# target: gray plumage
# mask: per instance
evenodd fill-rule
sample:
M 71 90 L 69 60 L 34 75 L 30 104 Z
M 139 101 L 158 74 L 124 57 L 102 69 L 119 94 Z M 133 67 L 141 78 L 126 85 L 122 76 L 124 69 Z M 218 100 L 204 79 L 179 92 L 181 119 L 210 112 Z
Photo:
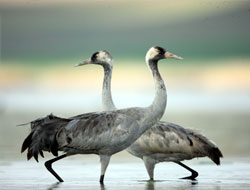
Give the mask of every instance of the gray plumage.
M 33 156 L 38 162 L 38 154 L 43 155 L 43 151 L 48 151 L 53 153 L 53 155 L 57 156 L 59 150 L 67 153 L 50 160 L 45 163 L 46 168 L 60 181 L 63 181 L 52 168 L 52 163 L 68 156 L 76 154 L 96 154 L 100 156 L 101 164 L 101 170 L 100 183 L 103 183 L 105 171 L 109 163 L 110 157 L 114 154 L 126 148 L 133 143 L 136 139 L 161 118 L 165 110 L 166 104 L 166 90 L 162 79 L 158 71 L 157 61 L 165 58 L 163 54 L 157 58 L 147 63 L 153 75 L 155 83 L 156 91 L 155 99 L 150 106 L 143 108 L 136 107 L 112 111 L 96 112 L 83 114 L 69 118 L 61 118 L 53 115 L 49 115 L 31 122 L 31 131 L 27 138 L 24 140 L 21 151 L 24 152 L 27 148 L 28 150 L 27 156 L 28 160 Z M 104 54 L 94 54 L 89 61 L 93 61 L 100 60 L 107 61 L 103 55 Z
M 177 162 L 184 160 L 188 160 L 197 157 L 203 157 L 208 156 L 212 160 L 218 165 L 220 164 L 220 158 L 222 155 L 215 144 L 209 140 L 204 136 L 190 129 L 184 128 L 178 125 L 172 123 L 159 121 L 151 128 L 144 133 L 141 137 L 128 148 L 127 147 L 128 152 L 142 159 L 144 156 L 148 156 L 155 160 L 155 163 L 166 161 L 170 161 Z
M 154 167 L 157 163 L 166 161 L 170 161 L 175 162 L 179 164 L 187 169 L 192 172 L 192 176 L 186 178 L 188 179 L 193 179 L 198 176 L 198 173 L 181 163 L 179 161 L 187 160 L 198 157 L 209 157 L 215 164 L 220 165 L 220 157 L 222 157 L 222 153 L 215 144 L 204 136 L 190 129 L 184 128 L 176 124 L 167 122 L 159 121 L 154 126 L 149 129 L 142 135 L 131 145 L 127 149 L 128 152 L 133 155 L 142 159 L 147 169 L 150 179 L 153 179 L 154 173 Z M 106 52 L 105 56 L 109 57 L 109 61 L 101 63 L 90 62 L 90 64 L 98 64 L 103 66 L 104 70 L 104 76 L 102 96 L 102 100 L 103 110 L 115 110 L 116 108 L 113 102 L 111 92 L 111 81 L 113 65 L 112 58 L 110 54 Z

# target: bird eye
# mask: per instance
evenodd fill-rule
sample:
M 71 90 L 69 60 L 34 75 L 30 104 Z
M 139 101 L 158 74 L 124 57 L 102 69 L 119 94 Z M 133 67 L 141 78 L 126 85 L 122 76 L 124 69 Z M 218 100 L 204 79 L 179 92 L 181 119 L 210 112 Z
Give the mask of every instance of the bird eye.
M 98 52 L 97 52 L 93 54 L 91 58 L 92 61 L 96 60 L 98 55 Z

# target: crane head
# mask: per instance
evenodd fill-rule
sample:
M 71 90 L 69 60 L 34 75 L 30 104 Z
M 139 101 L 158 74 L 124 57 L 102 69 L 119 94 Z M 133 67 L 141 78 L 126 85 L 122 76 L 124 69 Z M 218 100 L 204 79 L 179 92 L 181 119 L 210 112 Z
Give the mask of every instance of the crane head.
M 155 47 L 151 47 L 148 51 L 145 58 L 146 58 L 147 63 L 149 60 L 153 60 L 157 61 L 161 59 L 165 59 L 169 58 L 174 59 L 182 60 L 183 58 L 179 56 L 173 54 L 168 51 L 167 52 L 164 48 L 157 46 L 153 46 Z
M 112 61 L 113 61 L 112 57 L 109 52 L 105 50 L 101 50 L 101 51 L 96 52 L 91 56 L 92 57 L 80 63 L 75 65 L 76 66 L 80 66 L 90 64 L 95 64 L 105 66 L 107 65 L 112 67 L 113 65 Z

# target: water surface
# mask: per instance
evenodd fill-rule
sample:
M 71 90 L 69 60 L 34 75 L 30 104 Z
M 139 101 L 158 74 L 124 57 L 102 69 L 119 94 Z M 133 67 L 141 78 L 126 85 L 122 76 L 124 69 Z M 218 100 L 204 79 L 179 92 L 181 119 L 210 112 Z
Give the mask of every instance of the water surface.
M 43 165 L 44 160 L 41 160 L 38 165 L 34 160 L 28 162 L 24 161 L 0 161 L 0 179 L 1 189 L 79 189 L 110 190 L 114 189 L 118 190 L 129 189 L 145 190 L 168 189 L 174 189 L 178 190 L 187 189 L 200 189 L 209 190 L 214 189 L 218 190 L 223 189 L 250 189 L 250 164 L 248 158 L 240 159 L 238 158 L 224 159 L 221 166 L 218 167 L 207 159 L 202 159 L 185 162 L 185 163 L 200 173 L 197 180 L 193 181 L 178 179 L 182 177 L 189 175 L 189 172 L 173 163 L 162 163 L 157 165 L 155 171 L 155 177 L 156 181 L 153 182 L 147 181 L 148 177 L 142 162 L 138 159 L 133 159 L 129 162 L 123 162 L 124 158 L 118 155 L 112 158 L 105 177 L 105 185 L 101 186 L 98 181 L 99 177 L 100 167 L 97 156 L 83 156 L 75 158 L 68 158 L 59 162 L 54 165 L 54 168 L 64 180 L 65 182 L 59 184 L 56 180 L 46 169 Z

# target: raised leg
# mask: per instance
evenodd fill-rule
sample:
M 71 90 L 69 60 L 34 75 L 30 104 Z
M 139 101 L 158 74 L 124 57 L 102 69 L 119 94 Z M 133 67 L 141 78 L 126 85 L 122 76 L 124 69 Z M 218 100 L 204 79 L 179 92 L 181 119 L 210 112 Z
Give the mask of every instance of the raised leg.
M 180 162 L 175 162 L 186 169 L 191 172 L 191 176 L 188 176 L 180 179 L 185 179 L 196 180 L 194 179 L 198 176 L 198 172 L 197 172 L 184 164 Z
M 101 172 L 100 181 L 99 179 L 100 184 L 103 184 L 104 178 L 105 173 L 110 160 L 110 156 L 108 155 L 100 155 L 101 168 Z
M 62 178 L 52 169 L 52 163 L 56 162 L 57 161 L 66 157 L 67 157 L 67 154 L 63 154 L 65 155 L 62 155 L 53 159 L 46 161 L 45 164 L 44 164 L 48 171 L 57 178 L 59 182 L 63 182 Z
M 155 160 L 150 158 L 151 157 L 144 156 L 143 158 L 144 164 L 146 168 L 151 181 L 155 180 L 154 179 L 154 172 L 155 164 Z

